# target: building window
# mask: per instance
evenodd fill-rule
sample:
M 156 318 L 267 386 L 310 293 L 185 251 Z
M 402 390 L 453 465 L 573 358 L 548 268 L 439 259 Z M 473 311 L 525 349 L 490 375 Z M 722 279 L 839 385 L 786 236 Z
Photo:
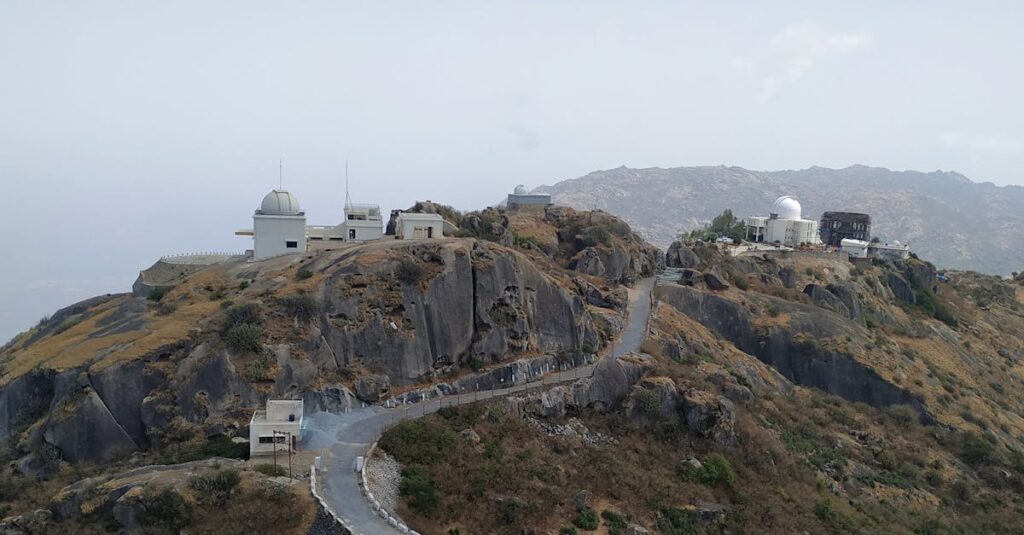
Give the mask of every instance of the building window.
M 354 229 L 349 229 L 348 234 L 349 239 L 356 239 L 356 230 Z
M 286 436 L 282 435 L 275 436 L 259 436 L 259 444 L 272 444 L 275 442 L 281 444 L 285 443 Z
M 293 249 L 298 247 L 297 242 L 298 241 L 287 241 L 285 242 L 286 248 L 288 248 Z

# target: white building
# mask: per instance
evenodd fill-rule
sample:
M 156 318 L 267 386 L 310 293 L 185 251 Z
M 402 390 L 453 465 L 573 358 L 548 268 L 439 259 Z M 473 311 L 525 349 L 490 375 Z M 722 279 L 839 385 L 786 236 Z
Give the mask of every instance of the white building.
M 382 222 L 380 209 L 378 205 L 362 204 L 348 204 L 343 211 L 345 220 L 341 224 L 334 226 L 307 226 L 307 233 L 310 248 L 316 250 L 329 249 L 344 242 L 362 242 L 380 239 L 383 234 Z
M 348 204 L 344 211 L 345 221 L 340 225 L 344 231 L 344 236 L 347 241 L 361 242 L 380 239 L 383 234 L 381 211 L 379 205 L 363 204 Z
M 252 258 L 258 260 L 291 253 L 303 253 L 310 249 L 315 250 L 331 249 L 346 242 L 361 242 L 380 239 L 383 234 L 381 212 L 378 205 L 348 203 L 344 209 L 344 221 L 340 224 L 332 226 L 307 225 L 305 213 L 300 209 L 297 198 L 287 190 L 275 189 L 265 196 L 260 208 L 254 212 L 253 228 L 236 231 L 235 235 L 252 237 L 254 242 Z
M 397 218 L 395 228 L 395 238 L 404 240 L 415 239 L 443 238 L 443 219 L 440 214 L 400 212 Z
M 798 246 L 802 244 L 817 244 L 821 242 L 818 233 L 818 221 L 803 219 L 801 205 L 795 198 L 788 196 L 781 196 L 774 202 L 768 217 L 747 217 L 747 239 L 754 242 L 778 243 L 787 246 Z
M 873 258 L 879 258 L 893 260 L 905 260 L 909 258 L 910 254 L 910 247 L 895 240 L 892 244 L 870 243 L 868 246 L 867 256 Z
M 249 425 L 250 441 L 250 457 L 258 455 L 271 455 L 275 451 L 287 453 L 290 447 L 294 452 L 300 439 L 303 419 L 303 400 L 267 400 L 266 410 L 258 410 L 254 412 Z M 289 436 L 291 441 L 289 445 Z
M 550 194 L 530 194 L 525 186 L 520 184 L 515 188 L 513 193 L 509 194 L 507 198 L 507 207 L 513 209 L 538 206 L 545 207 L 552 204 Z
M 841 240 L 840 245 L 841 252 L 846 252 L 850 258 L 868 258 L 868 253 L 869 243 L 865 241 L 846 238 Z
M 253 259 L 258 260 L 291 253 L 302 253 L 307 250 L 306 233 L 306 217 L 294 195 L 284 189 L 274 189 L 264 197 L 260 208 L 256 210 L 253 216 L 253 229 L 238 230 L 235 235 L 252 236 L 254 241 Z

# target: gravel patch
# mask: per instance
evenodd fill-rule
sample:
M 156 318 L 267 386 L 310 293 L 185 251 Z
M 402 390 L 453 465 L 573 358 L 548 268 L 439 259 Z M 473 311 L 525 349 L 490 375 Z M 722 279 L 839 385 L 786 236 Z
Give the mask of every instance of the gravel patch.
M 399 463 L 392 457 L 380 449 L 376 449 L 366 465 L 365 470 L 367 485 L 373 495 L 389 513 L 394 514 L 397 507 L 401 478 L 401 468 Z

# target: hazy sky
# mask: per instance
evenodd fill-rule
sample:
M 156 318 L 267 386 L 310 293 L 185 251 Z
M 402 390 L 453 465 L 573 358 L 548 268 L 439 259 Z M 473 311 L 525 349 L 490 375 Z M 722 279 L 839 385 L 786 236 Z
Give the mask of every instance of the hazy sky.
M 5 340 L 60 306 L 94 294 L 127 290 L 138 272 L 162 254 L 199 250 L 241 251 L 252 245 L 232 231 L 251 225 L 251 212 L 278 180 L 278 158 L 284 159 L 284 186 L 297 194 L 312 224 L 338 223 L 344 195 L 344 160 L 350 159 L 353 200 L 380 203 L 387 210 L 427 198 L 469 209 L 496 202 L 518 182 L 534 186 L 621 165 L 636 167 L 724 164 L 769 170 L 862 163 L 900 169 L 960 171 L 977 181 L 1024 184 L 1024 10 L 1019 2 L 527 2 L 139 2 L 0 0 L 0 243 L 0 339 Z

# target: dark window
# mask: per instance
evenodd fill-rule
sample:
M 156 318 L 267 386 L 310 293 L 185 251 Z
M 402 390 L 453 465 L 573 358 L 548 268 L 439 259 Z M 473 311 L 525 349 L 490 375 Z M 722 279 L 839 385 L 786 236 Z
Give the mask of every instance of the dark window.
M 274 438 L 271 436 L 260 436 L 259 439 L 259 443 L 262 444 L 270 444 L 274 442 Z
M 286 248 L 297 248 L 297 241 L 286 241 Z
M 349 235 L 349 239 L 355 239 L 356 237 L 356 230 L 354 229 L 349 229 L 348 233 Z

